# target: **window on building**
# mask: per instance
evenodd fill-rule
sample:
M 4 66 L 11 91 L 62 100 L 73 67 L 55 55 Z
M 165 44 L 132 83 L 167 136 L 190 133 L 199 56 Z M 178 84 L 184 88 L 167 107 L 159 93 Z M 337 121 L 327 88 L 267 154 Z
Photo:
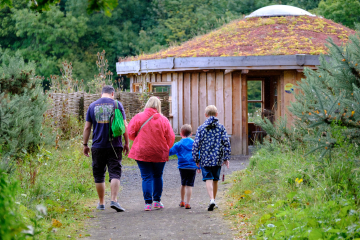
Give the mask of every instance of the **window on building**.
M 255 119 L 260 117 L 261 119 L 261 115 L 263 108 L 263 81 L 261 80 L 248 80 L 247 83 L 248 104 L 248 122 L 254 122 Z

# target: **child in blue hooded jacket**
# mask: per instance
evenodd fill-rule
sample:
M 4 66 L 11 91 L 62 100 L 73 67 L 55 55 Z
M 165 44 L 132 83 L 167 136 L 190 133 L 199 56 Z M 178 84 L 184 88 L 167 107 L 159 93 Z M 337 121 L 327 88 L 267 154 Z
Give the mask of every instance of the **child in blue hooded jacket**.
M 219 123 L 218 117 L 218 112 L 216 106 L 210 105 L 205 108 L 205 115 L 208 119 L 197 130 L 193 146 L 192 153 L 194 160 L 198 166 L 201 166 L 203 181 L 205 181 L 208 194 L 210 198 L 210 202 L 208 207 L 208 211 L 213 211 L 217 206 L 215 202 L 218 186 L 218 182 L 220 179 L 221 166 L 226 165 L 229 169 L 229 161 L 231 153 L 231 148 L 229 139 L 225 127 Z
M 169 156 L 177 154 L 178 160 L 178 168 L 180 172 L 181 180 L 181 186 L 180 190 L 181 194 L 181 201 L 179 205 L 181 207 L 185 207 L 185 209 L 191 209 L 190 205 L 190 201 L 192 192 L 192 187 L 194 187 L 194 183 L 197 170 L 200 174 L 200 169 L 196 165 L 193 159 L 192 154 L 192 149 L 194 140 L 189 137 L 192 135 L 192 126 L 186 124 L 181 127 L 180 134 L 182 136 L 182 140 L 178 142 L 170 149 Z M 186 194 L 186 203 L 184 202 L 185 198 Z

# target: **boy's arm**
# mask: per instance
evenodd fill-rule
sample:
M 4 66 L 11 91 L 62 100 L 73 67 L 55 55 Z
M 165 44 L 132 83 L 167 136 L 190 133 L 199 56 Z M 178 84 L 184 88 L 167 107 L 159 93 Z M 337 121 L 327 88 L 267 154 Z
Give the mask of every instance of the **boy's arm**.
M 222 134 L 222 138 L 223 150 L 224 155 L 223 157 L 224 161 L 226 161 L 230 160 L 231 151 L 231 147 L 230 142 L 225 128 L 225 126 Z
M 177 154 L 178 150 L 178 148 L 179 142 L 177 143 L 175 143 L 172 148 L 171 148 L 169 152 L 169 156 L 171 156 Z
M 200 166 L 198 166 L 200 159 L 199 155 L 200 141 L 200 129 L 198 129 L 198 132 L 197 130 L 193 145 L 192 150 L 192 155 L 195 162 L 196 162 L 198 167 Z

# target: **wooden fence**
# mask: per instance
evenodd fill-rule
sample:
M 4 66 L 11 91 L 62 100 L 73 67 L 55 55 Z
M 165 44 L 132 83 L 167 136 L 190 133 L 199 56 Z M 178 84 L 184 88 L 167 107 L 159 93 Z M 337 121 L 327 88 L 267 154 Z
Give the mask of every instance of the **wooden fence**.
M 90 104 L 100 98 L 102 96 L 99 94 L 90 94 L 82 92 L 77 92 L 73 93 L 51 93 L 50 98 L 52 99 L 51 103 L 51 107 L 48 111 L 48 113 L 55 121 L 59 121 L 63 118 L 70 114 L 79 118 L 80 119 L 85 119 L 88 108 Z M 141 93 L 121 92 L 115 92 L 115 99 L 121 102 L 125 110 L 127 121 L 128 119 L 128 123 L 132 117 L 143 110 L 147 100 L 147 98 L 141 96 Z M 166 93 L 149 93 L 149 97 L 152 96 L 158 96 L 162 103 L 162 114 L 169 118 L 170 114 L 169 94 L 165 92 Z

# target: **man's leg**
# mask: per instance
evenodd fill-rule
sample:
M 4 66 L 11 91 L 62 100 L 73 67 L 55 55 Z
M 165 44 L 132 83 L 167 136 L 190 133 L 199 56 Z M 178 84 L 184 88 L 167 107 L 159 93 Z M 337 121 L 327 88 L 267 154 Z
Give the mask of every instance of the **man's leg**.
M 214 200 L 213 184 L 214 181 L 212 180 L 206 180 L 206 187 L 208 194 L 210 198 L 210 200 Z
M 105 182 L 101 183 L 95 183 L 97 192 L 98 194 L 99 199 L 99 203 L 100 205 L 104 205 L 105 203 L 104 199 L 105 193 Z
M 117 202 L 117 196 L 119 192 L 120 184 L 120 180 L 118 179 L 112 179 L 110 184 L 111 194 L 111 201 Z M 104 185 L 105 187 L 105 184 Z

